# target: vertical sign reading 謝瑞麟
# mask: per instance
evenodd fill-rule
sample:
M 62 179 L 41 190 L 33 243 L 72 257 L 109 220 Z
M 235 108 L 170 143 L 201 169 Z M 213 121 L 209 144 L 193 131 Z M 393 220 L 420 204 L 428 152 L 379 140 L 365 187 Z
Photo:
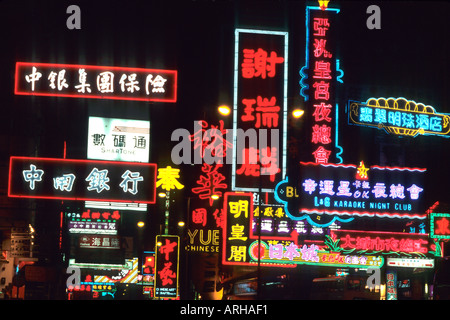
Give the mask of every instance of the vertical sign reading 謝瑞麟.
M 253 195 L 250 193 L 244 193 L 226 192 L 224 199 L 224 215 L 225 215 L 223 231 L 223 238 L 222 263 L 225 265 L 248 265 L 251 259 L 248 252 L 250 243 L 254 240 L 250 240 L 251 213 L 253 210 Z
M 300 73 L 302 77 L 300 81 L 302 88 L 300 93 L 304 98 L 308 112 L 311 116 L 307 119 L 310 143 L 310 150 L 307 154 L 312 154 L 312 160 L 316 163 L 324 163 L 335 162 L 335 155 L 333 151 L 336 137 L 335 127 L 337 102 L 336 97 L 336 85 L 338 78 L 342 77 L 342 72 L 339 68 L 338 61 L 336 58 L 336 17 L 339 10 L 331 8 L 322 9 L 318 7 L 307 6 L 306 11 L 306 62 Z M 311 157 L 309 156 L 305 160 L 310 161 Z
M 284 176 L 286 168 L 286 159 L 287 93 L 288 33 L 271 31 L 242 29 L 235 29 L 235 64 L 234 87 L 233 126 L 233 149 L 232 190 L 257 192 L 259 187 L 264 191 L 273 191 L 275 181 L 279 181 Z
M 162 298 L 170 298 L 175 299 L 178 295 L 179 264 L 179 237 L 170 235 L 158 235 L 156 238 L 157 247 L 156 252 L 156 257 L 155 266 L 156 264 L 154 286 L 155 297 Z

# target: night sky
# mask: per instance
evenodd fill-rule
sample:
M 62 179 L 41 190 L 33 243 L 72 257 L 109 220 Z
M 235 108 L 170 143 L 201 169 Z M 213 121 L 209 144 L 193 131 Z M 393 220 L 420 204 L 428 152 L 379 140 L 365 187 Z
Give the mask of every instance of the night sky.
M 86 158 L 87 121 L 90 115 L 119 118 L 151 119 L 151 161 L 163 166 L 170 165 L 171 133 L 177 128 L 186 128 L 192 132 L 194 120 L 203 119 L 218 123 L 216 108 L 220 104 L 233 105 L 233 83 L 234 27 L 289 30 L 289 108 L 302 105 L 303 101 L 299 94 L 299 71 L 305 61 L 305 1 L 213 1 L 209 0 L 161 1 L 40 1 L 22 1 L 2 0 L 0 4 L 0 27 L 2 47 L 0 59 L 2 117 L 0 159 L 3 171 L 1 185 L 5 188 L 9 155 L 62 157 L 63 143 L 67 140 L 67 158 Z M 365 101 L 371 97 L 402 97 L 433 106 L 439 113 L 450 113 L 449 66 L 449 48 L 450 24 L 447 14 L 450 9 L 449 1 L 330 1 L 330 7 L 340 7 L 340 32 L 338 42 L 338 54 L 344 74 L 344 82 L 340 94 L 340 104 L 343 109 L 349 100 Z M 60 63 L 168 69 L 178 69 L 178 100 L 176 104 L 45 97 L 14 96 L 14 69 L 16 61 Z M 447 161 L 449 154 L 449 139 L 435 136 L 408 138 L 389 137 L 384 132 L 371 128 L 356 127 L 343 123 L 341 130 L 344 163 L 355 163 L 363 159 L 370 164 L 379 164 L 378 149 L 372 145 L 380 135 L 393 144 L 388 165 L 402 165 L 429 168 L 427 191 L 429 205 L 447 196 L 447 190 L 441 188 L 450 177 Z M 66 7 L 76 3 L 81 9 L 81 30 L 67 30 L 66 25 Z M 365 11 L 369 5 L 378 5 L 381 10 L 381 30 L 370 30 L 365 26 L 368 15 Z M 404 163 L 397 163 L 397 153 L 404 154 Z M 226 125 L 231 129 L 231 121 L 226 119 Z

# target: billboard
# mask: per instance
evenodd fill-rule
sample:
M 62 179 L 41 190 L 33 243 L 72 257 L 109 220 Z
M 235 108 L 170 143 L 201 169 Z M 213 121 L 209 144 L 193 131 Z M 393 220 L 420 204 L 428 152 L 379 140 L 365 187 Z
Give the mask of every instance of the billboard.
M 87 159 L 110 160 L 136 162 L 149 162 L 150 142 L 150 121 L 122 119 L 95 117 L 90 116 L 89 119 L 88 133 L 87 152 Z
M 11 156 L 10 161 L 8 188 L 8 197 L 43 199 L 76 200 L 109 201 L 148 203 L 156 203 L 156 164 L 149 163 L 121 162 L 93 160 L 22 157 Z
M 235 29 L 235 64 L 234 87 L 233 126 L 233 139 L 232 190 L 257 192 L 259 186 L 265 191 L 273 191 L 274 182 L 279 180 L 284 176 L 286 169 L 287 117 L 287 97 L 288 33 L 262 30 Z
M 334 221 L 349 222 L 356 217 L 378 217 L 416 219 L 426 219 L 425 209 L 423 205 L 424 189 L 424 176 L 427 169 L 421 168 L 382 167 L 377 165 L 367 166 L 361 161 L 359 166 L 351 164 L 321 164 L 301 162 L 300 177 L 293 177 L 299 184 L 291 184 L 288 178 L 282 181 L 276 186 L 275 197 L 278 202 L 284 204 L 286 213 L 293 220 L 306 220 L 313 225 L 324 227 L 331 225 Z
M 14 91 L 16 95 L 51 96 L 63 97 L 144 101 L 165 102 L 177 102 L 177 70 L 168 70 L 122 67 L 48 63 L 26 62 L 17 62 L 15 72 L 15 87 Z
M 154 286 L 155 297 L 162 298 L 169 298 L 176 299 L 178 295 L 179 267 L 179 236 L 163 235 L 158 235 L 156 238 L 156 243 L 159 244 L 156 251 L 156 257 L 155 266 L 156 264 Z

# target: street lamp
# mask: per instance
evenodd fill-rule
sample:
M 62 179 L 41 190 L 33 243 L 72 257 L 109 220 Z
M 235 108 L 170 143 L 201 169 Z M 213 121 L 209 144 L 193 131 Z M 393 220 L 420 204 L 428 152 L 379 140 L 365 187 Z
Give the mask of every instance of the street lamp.
M 293 117 L 298 119 L 299 118 L 303 116 L 304 112 L 304 110 L 297 108 L 293 110 L 292 113 Z
M 226 105 L 222 105 L 218 107 L 218 110 L 220 114 L 224 116 L 228 116 L 231 112 L 231 109 Z

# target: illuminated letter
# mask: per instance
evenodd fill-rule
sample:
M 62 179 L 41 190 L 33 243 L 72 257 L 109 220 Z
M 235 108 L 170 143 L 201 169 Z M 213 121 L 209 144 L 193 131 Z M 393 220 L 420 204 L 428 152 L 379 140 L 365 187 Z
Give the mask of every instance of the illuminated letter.
M 189 138 L 189 132 L 187 129 L 183 129 L 179 128 L 174 131 L 171 136 L 171 141 L 180 141 L 179 139 L 181 136 L 182 141 L 172 148 L 171 155 L 171 159 L 173 163 L 177 165 L 184 164 L 191 164 L 191 142 Z M 180 152 L 182 152 L 182 156 L 180 156 Z
M 69 14 L 73 14 L 67 19 L 66 24 L 67 28 L 71 30 L 74 29 L 81 29 L 81 11 L 78 5 L 71 5 L 67 7 L 66 13 Z
M 371 5 L 367 8 L 366 13 L 369 14 L 373 14 L 367 19 L 366 24 L 367 28 L 371 30 L 374 29 L 381 29 L 381 12 L 380 8 L 376 5 Z

